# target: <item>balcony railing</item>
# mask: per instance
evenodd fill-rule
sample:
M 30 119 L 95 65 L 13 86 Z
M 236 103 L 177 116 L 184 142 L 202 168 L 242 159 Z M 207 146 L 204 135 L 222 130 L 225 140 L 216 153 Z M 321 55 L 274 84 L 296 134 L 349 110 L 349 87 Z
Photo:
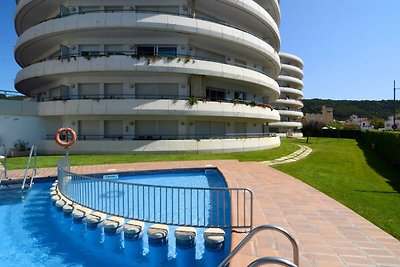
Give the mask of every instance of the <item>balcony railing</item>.
M 222 25 L 236 29 L 247 33 L 262 40 L 267 41 L 263 36 L 254 33 L 232 24 L 219 20 L 206 17 L 198 16 L 193 17 L 190 15 L 167 11 L 149 10 L 134 10 L 112 9 L 96 9 L 92 10 L 78 11 L 61 14 L 61 12 L 56 16 L 50 18 L 39 22 L 35 25 L 48 21 L 57 19 L 71 16 L 88 14 L 95 13 L 136 13 L 141 14 L 146 13 L 166 15 L 171 15 L 185 17 L 200 20 L 216 23 Z
M 101 135 L 83 134 L 77 134 L 77 140 L 82 141 L 123 141 L 158 140 L 190 140 L 213 139 L 236 139 L 255 138 L 276 137 L 276 133 L 245 133 L 223 134 L 190 134 L 184 135 L 180 134 L 170 135 L 149 134 L 137 135 L 125 135 L 127 134 L 105 134 Z M 46 134 L 46 140 L 54 140 L 54 134 Z
M 59 96 L 47 97 L 42 97 L 39 100 L 43 102 L 48 101 L 57 101 L 80 100 L 110 100 L 114 99 L 119 100 L 127 100 L 131 99 L 144 100 L 184 100 L 188 101 L 188 104 L 193 105 L 197 104 L 199 101 L 204 103 L 211 102 L 226 103 L 230 103 L 235 105 L 240 104 L 253 107 L 257 107 L 268 108 L 272 111 L 274 108 L 267 104 L 259 102 L 253 101 L 236 99 L 226 98 L 219 98 L 213 97 L 209 98 L 205 97 L 185 96 L 162 94 L 152 95 L 154 94 L 116 94 L 111 93 L 107 94 L 94 94 L 72 95 Z
M 60 60 L 61 62 L 66 61 L 76 60 L 78 58 L 84 58 L 88 60 L 94 58 L 98 58 L 114 56 L 125 56 L 140 60 L 141 59 L 146 59 L 148 64 L 154 63 L 158 61 L 163 59 L 169 61 L 176 60 L 179 62 L 188 63 L 192 62 L 193 64 L 195 60 L 200 60 L 212 62 L 225 64 L 239 67 L 255 71 L 263 74 L 269 77 L 269 73 L 259 69 L 246 65 L 238 63 L 220 59 L 213 57 L 196 56 L 196 55 L 181 54 L 165 55 L 138 54 L 134 51 L 86 51 L 79 53 L 69 53 L 69 54 L 50 57 L 29 63 L 26 66 L 41 62 L 45 62 L 49 60 Z

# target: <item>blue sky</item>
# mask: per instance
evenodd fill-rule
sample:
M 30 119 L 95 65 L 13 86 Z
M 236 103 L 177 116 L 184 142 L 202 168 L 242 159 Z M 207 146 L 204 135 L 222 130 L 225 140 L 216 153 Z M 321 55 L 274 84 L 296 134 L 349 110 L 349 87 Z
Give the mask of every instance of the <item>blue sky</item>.
M 295 54 L 301 57 L 305 63 L 304 93 L 306 98 L 354 99 L 358 100 L 365 99 L 393 99 L 393 80 L 397 79 L 400 88 L 400 0 L 281 0 L 282 21 L 281 26 L 281 51 Z M 13 21 L 15 6 L 15 0 L 3 0 L 1 4 L 0 15 L 2 19 L 0 25 L 2 36 L 0 40 L 0 90 L 12 90 L 14 78 L 19 69 L 13 58 L 13 51 L 17 37 L 14 32 Z

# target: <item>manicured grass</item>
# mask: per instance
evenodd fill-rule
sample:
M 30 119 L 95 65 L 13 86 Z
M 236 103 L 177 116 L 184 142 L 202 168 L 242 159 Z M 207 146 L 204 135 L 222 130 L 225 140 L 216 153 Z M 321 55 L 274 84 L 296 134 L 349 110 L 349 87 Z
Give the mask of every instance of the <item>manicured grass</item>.
M 276 168 L 297 178 L 335 199 L 350 208 L 397 238 L 400 239 L 400 170 L 386 162 L 383 157 L 379 156 L 377 152 L 354 140 L 344 139 L 312 138 L 311 143 L 307 144 L 303 141 L 297 141 L 313 148 L 313 153 L 307 158 L 294 163 L 276 166 Z M 392 148 L 395 149 L 400 152 L 399 148 Z
M 175 154 L 153 155 L 70 155 L 71 166 L 76 166 L 89 165 L 110 164 L 124 163 L 145 162 L 170 161 L 201 160 L 210 160 L 235 159 L 241 161 L 265 161 L 278 158 L 289 154 L 297 150 L 298 146 L 290 139 L 282 139 L 282 143 L 280 147 L 274 149 L 250 152 L 219 154 Z M 51 167 L 55 167 L 61 156 L 39 156 L 37 159 L 38 168 Z M 7 163 L 9 170 L 16 169 L 25 169 L 27 162 L 27 158 L 9 158 Z

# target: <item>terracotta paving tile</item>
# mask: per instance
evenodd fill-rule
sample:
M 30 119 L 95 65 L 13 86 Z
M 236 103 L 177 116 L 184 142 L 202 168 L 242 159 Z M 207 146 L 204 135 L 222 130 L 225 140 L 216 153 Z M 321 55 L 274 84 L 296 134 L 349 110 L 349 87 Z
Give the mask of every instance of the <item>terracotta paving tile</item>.
M 362 252 L 363 250 L 365 254 L 369 256 L 393 256 L 394 254 L 388 250 L 386 249 L 378 249 L 366 248 L 362 248 Z
M 376 263 L 370 259 L 366 257 L 348 256 L 341 256 L 342 260 L 347 264 L 366 264 L 373 265 Z
M 315 263 L 317 267 L 334 267 L 347 266 L 344 262 L 340 260 L 336 261 L 329 261 L 319 260 L 315 260 Z
M 345 266 L 350 267 L 375 267 L 378 265 L 374 264 L 348 264 Z
M 340 241 L 334 241 L 327 239 L 328 240 L 327 242 L 334 248 L 355 248 L 354 243 L 352 243 L 352 242 L 348 240 Z
M 70 171 L 81 174 L 120 172 L 136 170 L 142 170 L 203 167 L 210 165 L 216 166 L 224 175 L 229 187 L 243 187 L 251 189 L 254 194 L 254 227 L 264 224 L 271 224 L 283 227 L 293 235 L 299 244 L 300 258 L 300 267 L 356 266 L 360 267 L 375 266 L 400 266 L 400 242 L 346 207 L 315 189 L 288 175 L 266 166 L 262 163 L 248 162 L 241 163 L 234 160 L 226 160 L 224 161 L 194 161 L 122 164 L 72 167 Z M 281 257 L 292 260 L 293 254 L 290 242 L 279 234 L 265 232 L 258 235 L 235 257 L 230 266 L 237 267 L 247 266 L 251 262 L 260 257 L 270 256 Z M 56 177 L 56 168 L 38 169 L 38 177 Z M 232 249 L 244 238 L 245 234 L 232 233 Z M 23 170 L 9 171 L 10 176 L 22 177 Z
M 388 266 L 400 266 L 400 260 L 399 258 L 394 256 L 390 257 L 378 256 L 370 256 L 370 257 L 377 265 Z
M 359 256 L 364 257 L 366 255 L 361 249 L 355 248 L 335 248 L 336 253 L 341 256 Z

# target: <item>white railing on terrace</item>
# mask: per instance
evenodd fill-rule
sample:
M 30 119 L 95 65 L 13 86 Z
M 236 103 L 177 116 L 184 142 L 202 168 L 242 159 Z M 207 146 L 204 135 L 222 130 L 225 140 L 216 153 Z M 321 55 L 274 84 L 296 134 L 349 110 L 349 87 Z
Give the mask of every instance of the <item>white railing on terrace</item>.
M 1 147 L 0 145 L 0 186 L 2 181 L 7 179 L 7 152 L 6 145 L 2 145 Z
M 253 193 L 247 188 L 214 188 L 180 187 L 138 184 L 94 178 L 75 174 L 70 171 L 68 158 L 63 158 L 58 164 L 59 189 L 66 198 L 85 207 L 112 215 L 131 219 L 140 220 L 151 223 L 160 223 L 179 226 L 208 227 L 252 229 L 253 224 Z
M 26 184 L 28 179 L 30 179 L 28 188 L 31 188 L 33 183 L 34 178 L 35 178 L 37 170 L 37 149 L 36 145 L 32 145 L 29 156 L 26 168 L 24 173 L 23 182 L 21 188 L 22 190 L 25 189 Z M 33 164 L 34 164 L 31 171 L 31 173 L 29 176 L 29 172 L 31 164 L 32 158 L 34 162 Z

